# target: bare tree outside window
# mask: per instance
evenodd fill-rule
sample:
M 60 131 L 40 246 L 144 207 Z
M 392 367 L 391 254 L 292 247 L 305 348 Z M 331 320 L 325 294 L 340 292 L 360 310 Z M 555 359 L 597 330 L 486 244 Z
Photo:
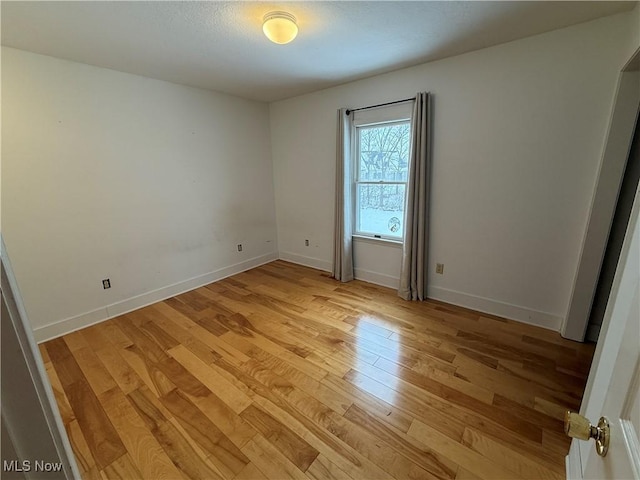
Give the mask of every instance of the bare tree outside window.
M 410 127 L 408 121 L 404 121 L 357 128 L 358 167 L 357 178 L 356 232 L 392 237 L 402 237 L 404 221 L 404 203 L 408 170 L 410 139 Z

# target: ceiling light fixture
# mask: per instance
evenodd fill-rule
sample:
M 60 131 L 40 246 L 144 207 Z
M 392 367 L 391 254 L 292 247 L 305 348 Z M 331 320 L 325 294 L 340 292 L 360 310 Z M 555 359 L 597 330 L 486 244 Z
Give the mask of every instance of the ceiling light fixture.
M 276 11 L 265 15 L 263 19 L 263 31 L 267 38 L 273 42 L 279 44 L 286 44 L 292 41 L 298 34 L 298 27 L 296 23 L 296 18 L 292 15 L 286 12 Z

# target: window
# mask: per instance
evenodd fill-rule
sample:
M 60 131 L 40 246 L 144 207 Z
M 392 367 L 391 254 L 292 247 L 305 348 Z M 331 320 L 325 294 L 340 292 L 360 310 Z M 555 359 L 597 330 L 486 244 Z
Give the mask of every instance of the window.
M 402 240 L 404 231 L 404 213 L 409 162 L 410 138 L 410 121 L 406 107 L 399 110 L 395 107 L 394 112 L 387 112 L 386 117 L 392 120 L 369 123 L 364 115 L 354 118 L 354 199 L 355 218 L 354 233 L 358 235 L 397 240 Z

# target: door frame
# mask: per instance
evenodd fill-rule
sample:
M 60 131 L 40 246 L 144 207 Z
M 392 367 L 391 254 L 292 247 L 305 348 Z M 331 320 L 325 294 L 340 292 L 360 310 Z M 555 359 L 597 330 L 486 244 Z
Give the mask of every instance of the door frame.
M 640 65 L 640 47 L 622 69 L 619 78 L 604 151 L 597 178 L 597 183 L 591 203 L 588 223 L 581 246 L 578 267 L 574 280 L 567 314 L 561 329 L 561 335 L 566 338 L 582 342 L 585 338 L 592 304 L 598 280 L 621 185 L 632 141 L 640 103 L 640 96 L 638 63 Z
M 33 466 L 33 461 L 41 458 L 44 451 L 56 456 L 62 467 L 60 474 L 50 474 L 58 478 L 76 479 L 81 477 L 55 398 L 40 351 L 35 341 L 31 328 L 27 323 L 27 316 L 2 236 L 0 233 L 0 262 L 1 278 L 0 285 L 3 307 L 6 311 L 2 318 L 3 330 L 10 331 L 16 340 L 9 352 L 3 351 L 3 355 L 12 355 L 11 360 L 21 367 L 13 371 L 2 371 L 3 379 L 21 387 L 2 390 L 2 418 L 3 426 L 19 462 L 29 460 Z M 27 479 L 34 478 L 34 472 L 25 470 L 24 475 Z M 29 425 L 37 430 L 25 429 L 24 422 L 26 418 L 30 419 Z
M 599 418 L 604 406 L 607 389 L 603 385 L 612 377 L 616 354 L 611 358 L 611 348 L 620 343 L 624 328 L 612 321 L 613 308 L 612 301 L 616 298 L 620 288 L 622 268 L 625 264 L 629 252 L 631 235 L 640 219 L 640 186 L 638 186 L 626 231 L 624 243 L 619 257 L 615 275 L 609 297 L 609 301 L 603 319 L 602 329 L 595 351 L 580 410 L 580 414 L 591 420 Z M 566 470 L 567 478 L 571 480 L 581 480 L 583 476 L 583 470 L 594 451 L 592 442 L 583 442 L 573 439 L 566 460 Z M 640 98 L 640 47 L 621 73 L 619 86 L 623 84 L 625 89 L 634 88 L 636 95 Z M 629 151 L 636 126 L 639 105 L 635 103 L 636 117 L 632 123 L 630 130 Z M 625 167 L 631 152 L 627 151 L 624 163 Z M 588 321 L 588 309 L 584 326 L 585 332 Z M 619 95 L 616 100 L 616 111 L 620 100 Z M 596 277 L 599 273 L 599 266 Z
M 623 339 L 626 322 L 613 322 L 612 318 L 615 308 L 615 301 L 621 288 L 622 272 L 630 254 L 631 238 L 640 220 L 640 185 L 636 191 L 635 199 L 618 264 L 614 281 L 611 290 L 610 299 L 615 300 L 608 303 L 603 322 L 603 331 L 597 345 L 587 383 L 579 413 L 593 422 L 602 415 L 607 395 L 609 392 L 620 345 Z M 567 479 L 572 480 L 581 480 L 589 458 L 596 453 L 593 442 L 572 439 L 570 450 L 566 458 Z

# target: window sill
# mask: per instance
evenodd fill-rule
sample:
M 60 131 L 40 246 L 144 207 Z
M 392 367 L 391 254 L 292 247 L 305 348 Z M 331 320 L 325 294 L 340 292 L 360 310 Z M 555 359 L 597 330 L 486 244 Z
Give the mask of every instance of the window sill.
M 377 244 L 379 245 L 382 244 L 397 248 L 402 248 L 404 242 L 400 240 L 394 240 L 383 238 L 379 238 L 367 236 L 359 235 L 352 235 L 353 240 L 361 241 L 366 243 Z

